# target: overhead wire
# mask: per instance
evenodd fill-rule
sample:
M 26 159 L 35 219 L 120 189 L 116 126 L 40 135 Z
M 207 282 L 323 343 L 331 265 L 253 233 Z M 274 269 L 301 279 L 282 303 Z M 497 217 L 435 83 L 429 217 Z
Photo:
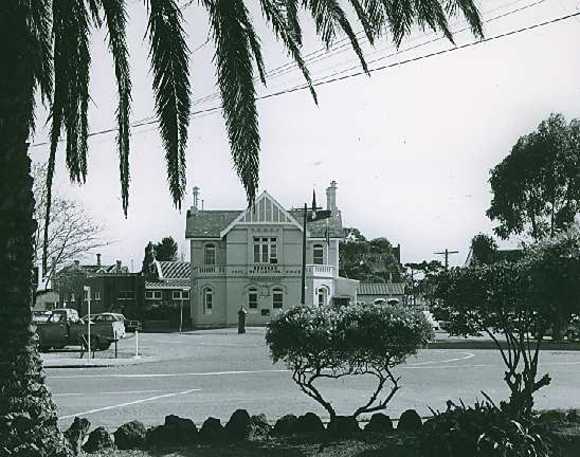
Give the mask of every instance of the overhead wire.
M 377 72 L 401 66 L 433 57 L 442 55 L 472 47 L 525 32 L 568 20 L 580 16 L 580 12 L 576 12 L 516 29 L 500 34 L 437 51 L 387 64 L 372 68 L 369 68 L 369 73 Z M 313 82 L 313 86 L 318 87 L 360 76 L 365 75 L 365 71 L 360 70 L 356 72 L 345 75 L 343 73 L 359 67 L 352 67 L 351 69 L 343 70 L 317 79 Z M 256 100 L 264 100 L 308 89 L 309 85 L 304 83 L 299 85 L 256 97 Z M 158 123 L 158 119 L 153 119 L 149 116 L 131 124 L 131 128 L 135 128 Z M 192 117 L 204 114 L 217 112 L 222 110 L 221 105 L 212 107 L 191 112 Z M 514 14 L 526 8 L 542 3 L 547 0 L 538 0 L 538 1 L 491 19 L 489 21 L 505 17 L 510 14 Z M 114 132 L 118 130 L 116 127 L 89 132 L 88 137 L 98 136 Z M 437 38 L 405 50 L 415 49 L 441 39 L 441 37 Z M 49 141 L 35 143 L 30 146 L 34 148 L 42 146 L 49 145 Z M 384 56 L 371 62 L 373 63 L 391 56 Z

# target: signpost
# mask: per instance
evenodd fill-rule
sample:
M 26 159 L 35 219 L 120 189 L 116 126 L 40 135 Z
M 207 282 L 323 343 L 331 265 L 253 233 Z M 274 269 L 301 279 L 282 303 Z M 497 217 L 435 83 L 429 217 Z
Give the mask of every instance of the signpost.
M 87 339 L 88 357 L 89 362 L 91 358 L 91 327 L 90 329 L 91 323 L 91 298 L 90 294 L 91 290 L 90 286 L 84 286 L 83 289 L 86 294 L 87 298 L 87 304 L 88 308 L 87 313 L 88 313 L 87 324 Z

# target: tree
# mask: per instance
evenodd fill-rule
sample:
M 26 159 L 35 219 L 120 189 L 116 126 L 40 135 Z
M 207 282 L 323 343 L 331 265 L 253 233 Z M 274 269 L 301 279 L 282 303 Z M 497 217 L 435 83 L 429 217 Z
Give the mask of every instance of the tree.
M 481 233 L 472 237 L 470 251 L 471 255 L 470 260 L 470 264 L 490 264 L 496 261 L 498 248 L 497 244 L 491 236 Z
M 52 261 L 47 265 L 48 269 L 42 273 L 46 284 L 62 266 L 86 254 L 90 251 L 109 244 L 102 239 L 103 227 L 96 223 L 77 201 L 55 196 L 52 203 L 52 211 L 53 215 L 50 220 L 47 243 L 47 256 Z M 44 219 L 46 212 L 46 198 L 45 185 L 47 169 L 47 164 L 32 164 L 32 175 L 34 180 L 33 191 L 36 204 L 35 205 L 34 217 L 38 220 Z M 35 237 L 34 265 L 40 265 L 44 240 L 44 232 L 39 224 L 36 230 Z
M 413 297 L 414 301 L 417 296 L 422 296 L 428 300 L 433 306 L 434 292 L 437 284 L 438 274 L 446 268 L 444 266 L 439 260 L 425 261 L 406 263 L 405 266 L 411 272 L 406 275 L 407 282 L 410 286 L 410 292 Z M 446 316 L 435 316 L 443 318 Z
M 152 274 L 152 266 L 156 258 L 156 249 L 154 244 L 150 241 L 145 248 L 145 252 L 143 261 L 142 266 L 141 273 L 147 277 L 150 277 Z
M 178 251 L 178 245 L 172 237 L 164 237 L 160 243 L 155 244 L 155 256 L 157 260 L 162 261 L 172 261 L 176 260 Z
M 493 196 L 492 203 L 486 214 L 493 221 L 498 221 L 499 225 L 494 230 L 503 240 L 514 234 L 528 233 L 535 241 L 553 236 L 557 230 L 565 229 L 580 211 L 580 124 L 580 120 L 574 119 L 569 124 L 561 114 L 552 114 L 548 119 L 541 122 L 536 130 L 519 138 L 508 156 L 492 170 L 490 180 Z
M 510 408 L 515 414 L 529 415 L 532 410 L 534 393 L 552 381 L 547 373 L 538 380 L 539 357 L 543 338 L 547 329 L 553 324 L 555 315 L 566 316 L 561 320 L 568 322 L 573 311 L 579 312 L 578 297 L 580 293 L 580 237 L 576 228 L 552 240 L 536 244 L 528 250 L 522 260 L 496 262 L 492 264 L 480 264 L 444 271 L 440 275 L 436 293 L 440 300 L 437 305 L 446 312 L 451 322 L 449 332 L 463 336 L 486 334 L 492 339 L 500 352 L 506 369 L 504 379 L 510 390 Z M 497 333 L 505 336 L 505 343 L 498 340 Z
M 352 228 L 345 228 L 345 241 L 341 242 L 339 247 L 340 265 L 340 275 L 346 277 L 363 281 L 386 282 L 390 280 L 399 281 L 401 277 L 401 271 L 398 259 L 395 254 L 395 250 L 387 239 L 383 237 L 374 239 L 369 241 L 362 235 L 358 229 Z
M 400 378 L 396 377 L 391 369 L 405 361 L 407 357 L 414 354 L 433 337 L 433 330 L 422 313 L 416 313 L 402 306 L 355 305 L 347 307 L 293 307 L 275 318 L 268 326 L 266 337 L 274 363 L 282 360 L 292 372 L 292 378 L 304 393 L 322 405 L 330 415 L 331 421 L 337 416 L 332 403 L 326 400 L 314 381 L 322 379 L 340 379 L 346 376 L 370 375 L 376 377 L 377 385 L 366 403 L 356 409 L 351 416 L 355 418 L 362 414 L 385 409 L 400 387 Z M 382 399 L 383 391 L 390 387 L 389 391 Z
M 43 237 L 47 240 L 51 217 L 52 189 L 57 148 L 63 129 L 66 135 L 66 162 L 72 181 L 82 183 L 87 179 L 88 121 L 91 31 L 104 27 L 113 59 L 118 95 L 117 124 L 122 208 L 126 215 L 129 202 L 129 174 L 131 81 L 129 73 L 129 51 L 126 44 L 127 0 L 13 0 L 0 3 L 0 62 L 11 71 L 0 72 L 0 235 L 0 318 L 4 336 L 0 343 L 0 440 L 2 452 L 30 456 L 64 453 L 62 438 L 58 432 L 55 409 L 43 381 L 30 308 L 33 244 L 36 227 L 27 142 L 34 130 L 36 101 L 40 99 L 49 106 L 51 126 L 47 182 L 47 207 Z M 259 40 L 243 0 L 199 0 L 199 5 L 209 16 L 210 34 L 214 41 L 218 83 L 234 167 L 245 188 L 249 203 L 254 202 L 258 179 L 260 146 L 255 91 L 255 71 L 265 82 L 265 73 Z M 146 33 L 149 39 L 156 115 L 166 158 L 169 187 L 175 205 L 180 208 L 185 190 L 185 155 L 190 111 L 189 52 L 182 24 L 182 15 L 176 0 L 144 0 L 149 17 Z M 380 2 L 350 0 L 356 15 L 370 43 L 390 33 L 398 46 L 415 25 L 441 31 L 451 40 L 447 17 L 463 13 L 476 35 L 483 36 L 479 11 L 472 0 Z M 317 33 L 329 47 L 341 32 L 347 35 L 363 66 L 367 69 L 358 40 L 346 13 L 337 0 L 274 1 L 260 0 L 261 14 L 303 73 L 315 99 L 315 91 L 301 55 L 302 36 L 298 10 L 301 5 L 314 20 Z M 43 266 L 46 271 L 48 247 L 43 248 Z

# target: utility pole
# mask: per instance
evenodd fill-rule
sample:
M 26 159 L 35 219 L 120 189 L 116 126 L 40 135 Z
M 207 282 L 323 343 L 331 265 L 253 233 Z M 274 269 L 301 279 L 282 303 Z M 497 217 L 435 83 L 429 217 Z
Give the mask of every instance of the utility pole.
M 458 252 L 460 251 L 450 251 L 446 248 L 443 252 L 436 252 L 433 254 L 438 255 L 444 255 L 444 265 L 446 270 L 448 269 L 449 261 L 449 255 L 456 254 L 460 253 Z
M 302 259 L 301 284 L 301 304 L 305 306 L 305 292 L 306 282 L 305 278 L 306 274 L 306 241 L 307 235 L 306 237 L 307 227 L 307 218 L 308 208 L 305 202 L 304 207 L 303 228 Z

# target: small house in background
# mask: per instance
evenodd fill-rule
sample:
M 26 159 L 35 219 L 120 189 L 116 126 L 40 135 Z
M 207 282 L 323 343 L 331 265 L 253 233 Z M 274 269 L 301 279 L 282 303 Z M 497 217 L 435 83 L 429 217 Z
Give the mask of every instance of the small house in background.
M 145 281 L 144 304 L 142 319 L 147 320 L 169 321 L 170 327 L 190 326 L 191 322 L 190 306 L 191 266 L 189 262 L 181 261 L 160 261 L 154 260 L 145 274 Z
M 357 291 L 357 299 L 359 303 L 372 304 L 385 304 L 396 301 L 402 304 L 406 304 L 405 285 L 404 283 L 386 283 L 364 282 L 360 282 Z
M 59 296 L 58 292 L 52 289 L 45 289 L 37 291 L 35 299 L 35 304 L 32 311 L 49 311 L 54 309 L 58 307 L 59 301 Z

